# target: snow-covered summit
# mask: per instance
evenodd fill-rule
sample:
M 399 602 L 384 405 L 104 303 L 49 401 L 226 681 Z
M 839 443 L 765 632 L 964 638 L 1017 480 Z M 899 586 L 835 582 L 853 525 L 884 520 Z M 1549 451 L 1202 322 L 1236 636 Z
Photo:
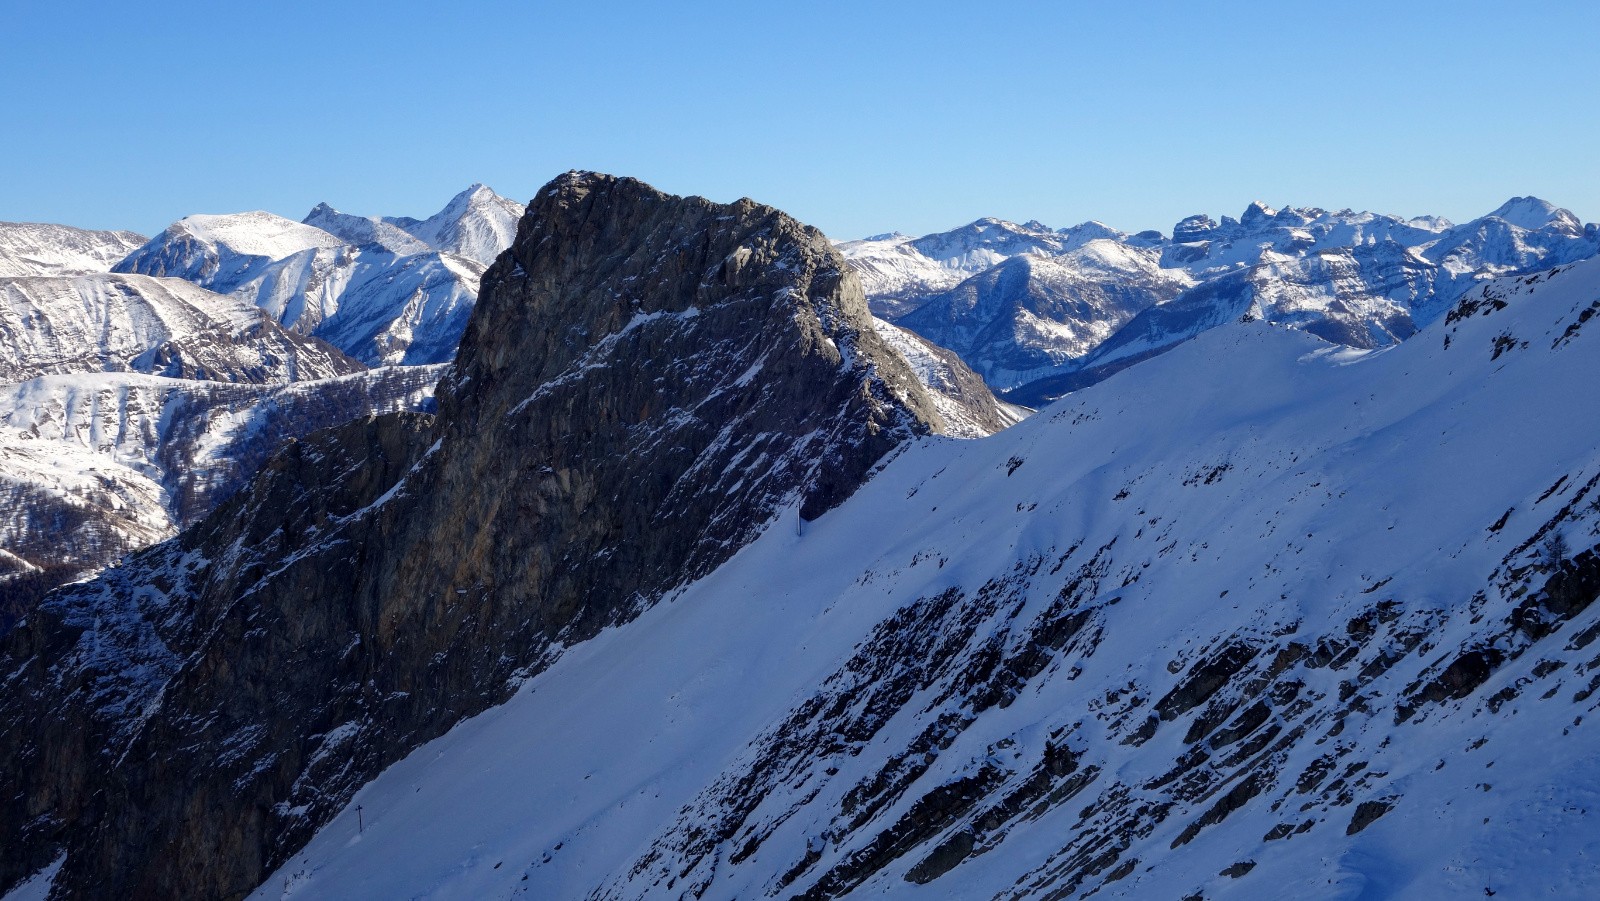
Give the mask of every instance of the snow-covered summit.
M 1488 215 L 1504 220 L 1520 228 L 1530 231 L 1550 228 L 1570 234 L 1582 234 L 1583 226 L 1574 214 L 1547 201 L 1533 196 L 1512 198 Z
M 463 256 L 487 267 L 511 243 L 524 210 L 522 205 L 499 195 L 485 185 L 474 184 L 451 199 L 441 211 L 426 219 L 388 218 L 384 221 L 401 228 L 434 249 Z
M 235 255 L 260 257 L 276 260 L 310 249 L 327 249 L 340 246 L 343 242 L 323 230 L 265 211 L 248 211 L 234 214 L 197 214 L 184 217 L 167 229 L 175 237 L 184 236 L 207 245 L 225 249 Z
M 261 210 L 232 214 L 195 214 L 179 220 L 115 265 L 113 272 L 178 277 L 219 293 L 227 293 L 260 274 L 273 263 L 300 254 L 337 250 L 345 243 L 324 230 Z

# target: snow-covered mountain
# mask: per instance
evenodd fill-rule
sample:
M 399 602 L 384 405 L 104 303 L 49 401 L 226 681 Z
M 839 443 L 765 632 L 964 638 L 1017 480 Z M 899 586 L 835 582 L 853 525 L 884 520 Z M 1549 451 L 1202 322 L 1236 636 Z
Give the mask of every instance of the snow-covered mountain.
M 1597 661 L 1600 578 L 1600 423 L 1562 388 L 1600 379 L 1600 259 L 1483 286 L 1408 343 L 1378 351 L 1354 351 L 1263 322 L 1225 324 L 982 442 L 929 441 L 902 454 L 840 509 L 799 531 L 784 520 L 723 567 L 638 619 L 571 650 L 508 701 L 411 754 L 364 788 L 252 897 L 783 898 L 1587 897 L 1600 876 Z
M 367 368 L 326 343 L 288 332 L 252 305 L 236 297 L 219 295 L 182 280 L 138 275 L 98 274 L 72 277 L 0 278 L 0 383 L 22 381 L 46 374 L 113 371 L 132 371 L 211 381 L 266 383 L 318 379 L 361 371 Z
M 895 322 L 956 353 L 994 385 L 1010 387 L 1049 375 L 1096 349 L 1134 315 L 1173 298 L 1195 282 L 1185 271 L 1161 269 L 1159 250 L 1098 238 L 1053 255 L 1026 253 L 1012 256 L 930 298 Z
M 46 590 L 70 578 L 87 575 L 198 520 L 246 481 L 281 441 L 369 414 L 427 407 L 439 367 L 372 370 L 316 337 L 292 333 L 244 297 L 218 294 L 182 279 L 132 274 L 98 274 L 0 277 L 0 494 L 6 514 L 0 526 L 0 631 Z M 326 244 L 325 233 L 285 221 L 219 222 L 204 216 L 189 233 L 189 248 L 224 244 L 250 253 L 210 262 L 258 260 L 297 246 Z M 79 247 L 77 230 L 34 229 L 34 237 L 65 236 L 63 249 L 32 248 L 29 259 L 69 257 Z M 0 268 L 27 267 L 0 255 Z
M 77 275 L 108 271 L 113 265 L 147 240 L 144 236 L 129 231 L 94 231 L 53 224 L 0 222 L 0 278 L 35 276 Z
M 433 249 L 468 258 L 484 266 L 490 265 L 498 255 L 510 245 L 516 233 L 517 224 L 525 211 L 522 205 L 501 196 L 482 184 L 474 184 L 453 198 L 439 213 L 421 221 L 403 217 L 386 217 L 383 221 L 402 229 Z
M 950 231 L 916 238 L 897 233 L 838 243 L 838 249 L 860 274 L 876 314 L 893 319 L 912 311 L 929 297 L 952 288 L 964 279 L 980 273 L 1010 258 L 1025 254 L 1052 256 L 1076 249 L 1091 240 L 1114 239 L 1140 248 L 1160 242 L 1159 232 L 1131 236 L 1094 221 L 1056 232 L 1035 221 L 1020 225 L 988 217 Z
M 68 576 L 92 573 L 133 551 L 169 537 L 203 517 L 242 486 L 284 441 L 376 413 L 427 408 L 442 367 L 385 367 L 299 382 L 234 383 L 121 372 L 49 375 L 0 386 L 0 507 L 8 512 L 0 521 L 0 584 L 9 576 L 30 573 L 54 574 L 53 585 Z M 25 609 L 0 610 L 0 629 L 8 625 L 7 614 L 21 614 Z
M 510 243 L 522 207 L 476 184 L 451 200 L 442 211 L 426 220 L 359 217 L 320 204 L 300 223 L 265 212 L 185 217 L 119 262 L 115 270 L 183 278 L 216 292 L 229 294 L 259 306 L 284 326 L 300 334 L 316 335 L 367 364 L 428 364 L 449 360 L 475 300 L 483 268 Z
M 896 235 L 839 245 L 859 273 L 878 313 L 956 351 L 976 370 L 1018 402 L 1036 404 L 1112 372 L 1132 359 L 1166 350 L 1203 330 L 1246 314 L 1270 318 L 1363 348 L 1389 344 L 1443 314 L 1455 300 L 1482 280 L 1574 262 L 1600 253 L 1600 226 L 1582 226 L 1573 214 L 1534 197 L 1517 197 L 1486 216 L 1458 226 L 1437 217 L 1406 219 L 1374 213 L 1250 205 L 1240 218 L 1194 215 L 1175 225 L 1170 239 L 1156 231 L 1127 235 L 1093 222 L 1056 232 L 1036 222 L 1021 226 L 990 219 L 918 240 Z M 1100 258 L 1084 266 L 1084 249 L 1102 243 L 1119 247 L 1119 258 L 1142 260 L 1139 267 L 1105 266 Z M 1137 291 L 1141 296 L 1107 304 L 1107 293 Z M 1050 266 L 1017 261 L 1050 260 Z

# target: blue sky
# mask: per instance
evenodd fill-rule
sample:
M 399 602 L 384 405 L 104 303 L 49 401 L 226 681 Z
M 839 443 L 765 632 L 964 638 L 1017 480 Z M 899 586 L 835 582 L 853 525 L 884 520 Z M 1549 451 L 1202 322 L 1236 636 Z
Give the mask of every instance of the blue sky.
M 1249 201 L 1472 218 L 1515 194 L 1539 194 L 1590 220 L 1600 218 L 1600 105 L 1594 79 L 1600 56 L 1600 5 L 1591 2 L 1097 3 L 653 2 L 649 3 L 359 2 L 308 4 L 15 2 L 0 7 L 0 218 L 155 231 L 186 213 L 266 209 L 299 219 L 319 200 L 362 214 L 426 215 L 474 180 L 523 201 L 558 172 L 577 167 L 637 176 L 671 192 L 770 202 L 842 239 L 895 229 L 920 234 L 990 215 L 1062 226 L 1093 218 L 1127 230 L 1163 229 L 1190 212 L 1237 215 Z

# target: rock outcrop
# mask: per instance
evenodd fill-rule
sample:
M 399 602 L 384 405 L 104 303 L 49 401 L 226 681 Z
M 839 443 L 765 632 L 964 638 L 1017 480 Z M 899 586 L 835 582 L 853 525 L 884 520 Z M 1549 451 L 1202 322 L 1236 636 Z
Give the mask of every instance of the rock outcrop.
M 959 438 L 975 438 L 988 436 L 1016 424 L 1032 412 L 1029 408 L 1004 402 L 997 398 L 980 376 L 964 363 L 955 352 L 932 343 L 916 333 L 874 316 L 873 324 L 880 337 L 904 358 L 930 395 L 943 422 L 942 434 Z
M 542 189 L 520 224 L 516 243 L 491 266 L 453 369 L 440 385 L 438 418 L 400 413 L 360 420 L 288 446 L 248 487 L 198 526 L 93 581 L 56 592 L 0 645 L 0 754 L 11 777 L 0 801 L 0 888 L 68 852 L 53 889 L 58 897 L 243 897 L 381 768 L 493 702 L 568 647 L 721 563 L 780 515 L 814 519 L 849 495 L 903 441 L 942 426 L 926 390 L 872 329 L 860 285 L 822 235 L 767 206 L 668 196 L 631 179 L 571 172 Z

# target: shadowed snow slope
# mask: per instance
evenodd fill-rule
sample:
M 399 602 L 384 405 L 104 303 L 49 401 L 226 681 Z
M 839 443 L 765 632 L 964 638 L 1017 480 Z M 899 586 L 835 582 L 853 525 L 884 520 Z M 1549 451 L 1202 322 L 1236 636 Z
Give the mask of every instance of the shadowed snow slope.
M 511 700 L 422 747 L 371 783 L 255 892 L 263 898 L 802 898 L 857 897 L 982 898 L 1583 897 L 1600 878 L 1599 704 L 1600 422 L 1580 389 L 1600 381 L 1600 259 L 1479 287 L 1412 341 L 1380 351 L 1355 351 L 1261 322 L 1221 326 L 979 442 L 928 439 L 904 452 L 837 511 L 800 529 L 792 512 L 722 567 L 629 624 L 605 631 L 529 680 Z

